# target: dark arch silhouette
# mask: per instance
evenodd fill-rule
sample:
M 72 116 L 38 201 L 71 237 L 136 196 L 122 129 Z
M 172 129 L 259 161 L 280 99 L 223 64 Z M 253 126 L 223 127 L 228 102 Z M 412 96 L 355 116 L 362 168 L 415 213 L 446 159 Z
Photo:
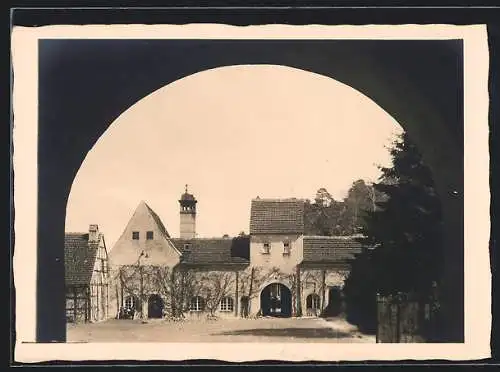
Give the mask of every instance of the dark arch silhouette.
M 156 319 L 164 317 L 163 316 L 164 302 L 162 298 L 157 294 L 153 294 L 148 297 L 148 318 Z
M 261 311 L 263 316 L 288 317 L 292 316 L 292 297 L 290 289 L 282 283 L 271 283 L 264 288 L 261 292 L 260 297 Z
M 67 40 L 56 40 L 41 40 L 39 44 L 38 180 L 37 279 L 37 342 L 66 341 L 64 281 L 64 231 L 66 203 L 73 180 L 85 156 L 108 126 L 125 110 L 145 96 L 169 83 L 197 72 L 217 67 L 246 64 L 268 64 L 288 66 L 324 75 L 353 87 L 373 100 L 399 122 L 418 146 L 433 172 L 443 206 L 445 237 L 445 269 L 442 287 L 446 340 L 463 342 L 463 115 L 462 40 L 419 41 L 375 40 Z

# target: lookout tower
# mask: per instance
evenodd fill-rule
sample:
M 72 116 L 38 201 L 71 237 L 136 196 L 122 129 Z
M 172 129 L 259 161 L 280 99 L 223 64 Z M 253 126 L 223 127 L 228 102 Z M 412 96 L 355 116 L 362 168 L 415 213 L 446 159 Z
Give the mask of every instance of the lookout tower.
M 188 185 L 185 185 L 185 192 L 181 196 L 179 201 L 180 207 L 180 239 L 191 239 L 195 238 L 196 234 L 196 205 L 197 201 L 193 195 L 188 192 Z

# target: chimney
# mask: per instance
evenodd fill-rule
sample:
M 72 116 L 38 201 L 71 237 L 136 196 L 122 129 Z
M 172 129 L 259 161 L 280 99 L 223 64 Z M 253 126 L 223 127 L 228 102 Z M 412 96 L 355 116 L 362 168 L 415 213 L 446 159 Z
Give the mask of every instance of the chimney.
M 96 224 L 91 224 L 89 227 L 89 242 L 98 242 L 99 240 L 99 232 L 98 225 Z

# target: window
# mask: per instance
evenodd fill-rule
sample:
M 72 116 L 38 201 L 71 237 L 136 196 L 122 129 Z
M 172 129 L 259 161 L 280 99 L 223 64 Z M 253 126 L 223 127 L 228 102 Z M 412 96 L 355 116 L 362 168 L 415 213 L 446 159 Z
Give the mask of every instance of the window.
M 103 273 L 103 274 L 107 274 L 108 273 L 107 268 L 106 262 L 105 259 L 101 259 L 101 267 L 102 265 L 101 269 Z
M 263 245 L 263 249 L 262 253 L 265 254 L 269 254 L 270 252 L 270 243 L 264 243 Z
M 133 231 L 132 234 L 132 239 L 135 240 L 139 240 L 139 232 L 137 231 Z
M 146 234 L 146 239 L 148 240 L 152 240 L 153 238 L 153 231 L 147 231 Z
M 204 300 L 203 298 L 199 296 L 196 296 L 191 298 L 190 305 L 189 307 L 190 311 L 203 311 L 204 309 Z
M 283 243 L 284 245 L 283 255 L 290 255 L 290 242 L 286 241 Z
M 133 297 L 135 296 L 127 296 L 125 300 L 125 308 L 130 309 L 135 309 L 137 304 L 137 300 Z
M 308 295 L 306 299 L 306 308 L 309 309 L 319 309 L 320 307 L 320 298 L 318 294 L 313 294 L 315 293 Z
M 230 297 L 223 297 L 220 304 L 220 311 L 227 312 L 232 312 L 234 309 L 234 302 L 232 298 Z

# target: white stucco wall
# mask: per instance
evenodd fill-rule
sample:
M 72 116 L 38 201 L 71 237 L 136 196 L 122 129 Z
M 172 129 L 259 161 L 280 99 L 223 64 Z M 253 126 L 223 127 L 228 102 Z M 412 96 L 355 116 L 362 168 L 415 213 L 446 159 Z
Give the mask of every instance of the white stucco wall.
M 302 261 L 303 254 L 302 243 L 302 237 L 297 234 L 288 234 L 286 235 L 261 235 L 251 236 L 250 245 L 250 266 L 257 266 L 270 269 L 278 266 L 283 273 L 294 273 L 296 265 Z M 286 241 L 290 243 L 290 254 L 288 255 L 284 254 L 284 242 Z M 264 243 L 269 243 L 270 247 L 269 254 L 263 253 Z

